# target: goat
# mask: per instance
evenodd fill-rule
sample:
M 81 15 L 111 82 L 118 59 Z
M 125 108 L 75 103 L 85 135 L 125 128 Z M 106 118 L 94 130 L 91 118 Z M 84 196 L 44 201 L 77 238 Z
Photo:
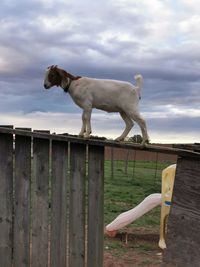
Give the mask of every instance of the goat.
M 135 75 L 136 85 L 134 87 L 131 83 L 122 81 L 90 78 L 88 77 L 75 76 L 53 65 L 47 68 L 44 83 L 45 90 L 55 86 L 60 86 L 64 91 L 69 93 L 75 103 L 83 109 L 82 118 L 82 127 L 79 136 L 83 136 L 88 139 L 92 131 L 91 128 L 91 117 L 92 109 L 94 108 L 110 112 L 119 112 L 119 113 L 124 121 L 126 126 L 123 132 L 116 140 L 119 141 L 123 141 L 133 127 L 134 123 L 133 121 L 137 122 L 141 130 L 143 138 L 143 144 L 148 141 L 148 137 L 146 123 L 139 113 L 138 105 L 140 97 L 140 93 L 143 79 L 141 75 Z

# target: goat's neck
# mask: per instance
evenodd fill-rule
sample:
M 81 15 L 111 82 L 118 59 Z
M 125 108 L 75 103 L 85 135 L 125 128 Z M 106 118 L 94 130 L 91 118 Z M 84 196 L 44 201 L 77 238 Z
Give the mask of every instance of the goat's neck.
M 61 85 L 60 86 L 64 91 L 68 92 L 69 87 L 71 83 L 71 79 L 66 77 L 67 78 L 62 79 Z

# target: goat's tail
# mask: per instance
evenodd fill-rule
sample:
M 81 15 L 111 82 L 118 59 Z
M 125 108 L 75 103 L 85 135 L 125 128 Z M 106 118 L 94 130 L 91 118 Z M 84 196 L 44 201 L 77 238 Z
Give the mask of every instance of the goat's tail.
M 143 78 L 142 75 L 138 74 L 137 73 L 134 77 L 134 78 L 136 81 L 136 90 L 138 94 L 139 98 L 140 100 L 141 98 L 141 93 L 140 95 L 141 91 Z

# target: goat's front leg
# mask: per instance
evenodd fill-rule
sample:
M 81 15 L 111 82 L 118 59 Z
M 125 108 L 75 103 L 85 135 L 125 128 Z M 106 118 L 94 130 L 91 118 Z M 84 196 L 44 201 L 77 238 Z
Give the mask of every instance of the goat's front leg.
M 86 131 L 86 120 L 84 111 L 83 110 L 82 117 L 82 126 L 81 130 L 79 134 L 80 137 L 83 137 Z
M 83 124 L 82 126 L 81 133 L 80 131 L 79 136 L 83 136 L 87 138 L 90 136 L 91 132 L 91 115 L 92 109 L 85 109 L 83 110 L 82 119 Z
M 84 110 L 86 123 L 86 131 L 84 135 L 85 138 L 88 138 L 92 132 L 91 125 L 91 115 L 92 109 L 88 108 L 89 109 Z

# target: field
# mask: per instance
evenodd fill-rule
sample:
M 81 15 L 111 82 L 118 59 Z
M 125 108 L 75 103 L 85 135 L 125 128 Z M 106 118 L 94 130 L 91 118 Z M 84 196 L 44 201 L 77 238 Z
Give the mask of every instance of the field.
M 125 161 L 119 160 L 112 162 L 108 160 L 105 163 L 105 174 L 104 197 L 104 220 L 106 225 L 112 221 L 117 215 L 134 207 L 140 203 L 144 198 L 153 193 L 161 193 L 161 174 L 163 169 L 175 162 L 169 162 Z M 120 230 L 115 238 L 110 238 L 105 235 L 104 248 L 104 266 L 107 267 L 151 266 L 153 267 L 160 266 L 162 255 L 161 251 L 158 246 L 160 215 L 160 207 L 157 207 L 131 224 Z

